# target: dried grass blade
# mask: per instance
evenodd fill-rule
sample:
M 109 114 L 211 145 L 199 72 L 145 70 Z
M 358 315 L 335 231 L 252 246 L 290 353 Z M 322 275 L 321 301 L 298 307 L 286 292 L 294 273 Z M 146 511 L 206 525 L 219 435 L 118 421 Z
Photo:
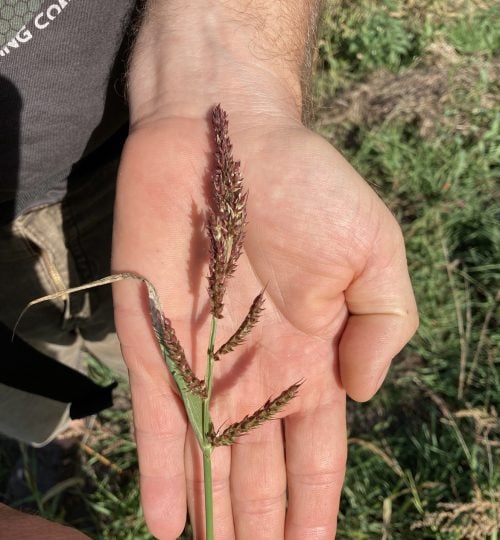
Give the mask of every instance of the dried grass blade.
M 126 279 L 135 279 L 144 283 L 147 287 L 152 323 L 164 359 L 170 372 L 174 379 L 181 394 L 187 414 L 198 441 L 202 444 L 203 438 L 203 418 L 202 407 L 204 391 L 204 383 L 195 377 L 189 367 L 190 376 L 185 375 L 188 370 L 179 368 L 174 359 L 170 355 L 165 337 L 165 329 L 163 325 L 165 319 L 156 289 L 150 281 L 142 276 L 129 272 L 114 274 L 80 286 L 66 289 L 31 301 L 23 310 L 17 321 L 13 332 L 15 333 L 21 319 L 28 309 L 34 305 L 70 294 L 100 286 L 106 285 Z M 193 388 L 197 389 L 196 393 Z

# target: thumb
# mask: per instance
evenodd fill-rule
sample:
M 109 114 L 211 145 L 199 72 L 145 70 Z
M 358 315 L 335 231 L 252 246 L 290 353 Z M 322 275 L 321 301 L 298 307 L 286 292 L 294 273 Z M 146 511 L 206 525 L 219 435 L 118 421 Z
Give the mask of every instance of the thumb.
M 392 359 L 404 346 L 415 332 L 418 326 L 418 318 L 417 309 L 408 272 L 403 238 L 398 225 L 392 217 L 380 229 L 371 254 L 363 270 L 345 291 L 345 300 L 350 313 L 339 345 L 340 373 L 343 385 L 350 397 L 357 401 L 366 401 L 374 395 L 382 383 L 389 368 Z

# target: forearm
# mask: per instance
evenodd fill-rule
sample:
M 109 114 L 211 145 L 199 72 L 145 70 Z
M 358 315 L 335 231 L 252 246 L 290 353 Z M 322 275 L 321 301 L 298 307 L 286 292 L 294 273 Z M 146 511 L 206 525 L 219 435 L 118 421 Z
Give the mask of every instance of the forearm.
M 85 535 L 75 530 L 46 520 L 34 515 L 29 515 L 15 510 L 5 505 L 0 504 L 0 538 L 21 538 L 26 540 L 43 538 L 47 540 L 84 540 L 89 538 Z
M 307 78 L 319 9 L 320 0 L 195 0 L 188 2 L 181 0 L 149 0 L 131 57 L 129 76 L 129 93 L 132 121 L 141 123 L 151 118 L 174 116 L 201 118 L 214 103 L 221 101 L 233 117 L 260 114 L 280 114 L 300 120 L 302 107 L 304 82 Z

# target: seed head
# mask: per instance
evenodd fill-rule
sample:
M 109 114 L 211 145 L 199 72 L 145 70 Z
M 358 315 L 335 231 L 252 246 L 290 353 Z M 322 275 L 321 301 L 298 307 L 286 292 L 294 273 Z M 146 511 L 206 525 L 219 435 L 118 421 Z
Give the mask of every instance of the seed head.
M 176 335 L 170 320 L 165 317 L 151 302 L 150 304 L 154 330 L 160 346 L 166 350 L 169 358 L 175 365 L 188 389 L 203 398 L 206 398 L 207 392 L 205 382 L 197 378 L 188 363 L 183 349 Z
M 220 360 L 220 355 L 225 354 L 231 351 L 237 346 L 241 344 L 252 329 L 257 323 L 261 314 L 264 309 L 263 305 L 264 303 L 264 290 L 262 290 L 260 294 L 255 298 L 246 317 L 235 333 L 229 338 L 229 340 L 220 347 L 215 354 L 215 360 Z
M 292 385 L 273 400 L 269 400 L 260 408 L 251 415 L 247 415 L 239 422 L 232 424 L 219 435 L 212 428 L 208 436 L 212 446 L 224 446 L 233 444 L 237 438 L 262 424 L 266 421 L 271 419 L 284 408 L 284 406 L 298 394 L 298 389 L 302 383 L 300 382 Z
M 240 163 L 234 160 L 232 153 L 232 145 L 229 138 L 227 114 L 218 104 L 212 111 L 212 124 L 215 141 L 215 158 L 216 166 L 212 178 L 212 183 L 214 202 L 214 207 L 208 218 L 208 232 L 210 243 L 209 288 L 212 307 L 212 314 L 218 318 L 222 318 L 223 302 L 226 280 L 233 275 L 236 269 L 237 262 L 242 250 L 246 220 L 246 206 L 248 193 L 243 190 L 243 178 L 240 171 Z

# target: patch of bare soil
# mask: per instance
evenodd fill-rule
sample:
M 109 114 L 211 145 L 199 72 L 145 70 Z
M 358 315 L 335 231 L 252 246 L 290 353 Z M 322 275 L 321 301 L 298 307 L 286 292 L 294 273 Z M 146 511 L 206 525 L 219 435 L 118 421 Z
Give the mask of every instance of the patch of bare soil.
M 364 82 L 337 96 L 318 113 L 317 126 L 331 126 L 335 133 L 337 126 L 356 125 L 370 129 L 387 122 L 398 121 L 416 125 L 421 136 L 428 137 L 436 134 L 439 127 L 445 127 L 449 130 L 466 134 L 477 133 L 477 113 L 498 106 L 498 94 L 493 87 L 496 81 L 500 81 L 500 58 L 482 59 L 476 57 L 473 61 L 459 57 L 452 47 L 444 43 L 435 43 L 428 48 L 426 55 L 418 65 L 396 74 L 383 70 L 376 71 Z M 484 81 L 480 89 L 479 81 Z

